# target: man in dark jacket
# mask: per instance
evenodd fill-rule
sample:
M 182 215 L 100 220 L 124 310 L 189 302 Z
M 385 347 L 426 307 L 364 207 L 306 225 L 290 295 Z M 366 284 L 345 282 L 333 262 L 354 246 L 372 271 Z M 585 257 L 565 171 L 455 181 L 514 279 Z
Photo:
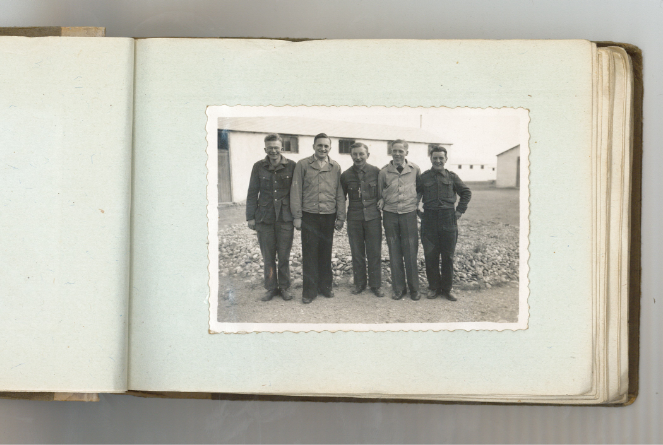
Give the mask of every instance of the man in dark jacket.
M 422 236 L 422 243 L 424 250 L 427 277 L 429 284 L 429 288 L 427 298 L 434 299 L 439 295 L 451 301 L 457 300 L 451 293 L 453 277 L 453 260 L 458 234 L 457 221 L 466 210 L 471 197 L 471 191 L 455 173 L 449 171 L 444 168 L 447 158 L 447 150 L 443 147 L 438 145 L 433 147 L 430 156 L 432 167 L 421 175 L 421 180 L 418 186 L 418 194 L 423 195 Z M 456 195 L 460 196 L 459 204 L 455 207 Z
M 270 134 L 265 137 L 265 151 L 267 156 L 254 164 L 251 174 L 246 205 L 246 218 L 250 229 L 257 231 L 258 239 L 264 263 L 264 286 L 267 291 L 261 301 L 268 301 L 280 293 L 284 300 L 293 299 L 289 292 L 290 282 L 289 260 L 294 234 L 293 217 L 290 208 L 290 190 L 295 166 L 295 162 L 286 158 L 282 154 L 283 140 L 278 134 Z M 278 270 L 276 266 L 276 258 L 278 254 Z
M 381 263 L 382 229 L 380 212 L 377 207 L 378 195 L 377 185 L 380 169 L 366 162 L 370 155 L 368 147 L 362 143 L 355 143 L 350 147 L 353 165 L 341 174 L 341 185 L 349 203 L 347 213 L 347 231 L 351 248 L 354 283 L 353 294 L 358 294 L 364 291 L 368 285 L 372 293 L 379 297 L 384 295 L 381 289 Z M 368 281 L 367 278 L 367 257 L 368 259 Z

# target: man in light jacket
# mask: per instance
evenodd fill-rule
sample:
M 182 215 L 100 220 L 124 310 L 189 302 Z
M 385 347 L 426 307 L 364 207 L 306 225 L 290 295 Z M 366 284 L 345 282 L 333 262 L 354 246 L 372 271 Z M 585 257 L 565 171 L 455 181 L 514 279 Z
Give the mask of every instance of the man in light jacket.
M 313 145 L 314 155 L 297 162 L 294 170 L 290 196 L 291 211 L 294 219 L 294 227 L 302 231 L 303 283 L 302 301 L 306 304 L 310 303 L 320 294 L 331 299 L 334 295 L 332 288 L 333 278 L 331 261 L 334 229 L 341 230 L 346 218 L 345 198 L 340 180 L 341 168 L 339 164 L 328 157 L 331 147 L 331 140 L 324 132 L 315 136 Z
M 393 299 L 398 300 L 405 296 L 409 287 L 411 300 L 420 300 L 417 257 L 418 249 L 418 237 L 417 208 L 420 197 L 417 193 L 417 188 L 421 174 L 420 168 L 415 164 L 407 161 L 408 143 L 403 140 L 397 140 L 392 143 L 392 161 L 381 169 L 378 179 L 378 191 L 380 198 L 377 205 L 383 212 L 383 222 L 389 251 L 392 280 Z

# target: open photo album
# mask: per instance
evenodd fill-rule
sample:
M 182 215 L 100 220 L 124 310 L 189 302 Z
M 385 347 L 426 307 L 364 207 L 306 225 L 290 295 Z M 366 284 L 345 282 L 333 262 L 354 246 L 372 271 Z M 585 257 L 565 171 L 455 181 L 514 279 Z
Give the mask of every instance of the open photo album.
M 514 403 L 626 405 L 637 396 L 639 265 L 639 195 L 641 99 L 637 49 L 582 41 L 343 40 L 307 41 L 220 39 L 145 39 L 74 37 L 0 37 L 0 246 L 0 331 L 0 395 L 60 393 L 125 393 L 145 396 L 206 398 L 236 396 Z

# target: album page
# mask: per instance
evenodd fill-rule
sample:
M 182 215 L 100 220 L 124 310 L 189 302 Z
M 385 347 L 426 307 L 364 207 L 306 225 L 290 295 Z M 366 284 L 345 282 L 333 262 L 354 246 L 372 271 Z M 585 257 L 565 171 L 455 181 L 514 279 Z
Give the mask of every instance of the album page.
M 129 389 L 141 390 L 421 398 L 452 400 L 595 400 L 596 394 L 592 281 L 592 123 L 595 46 L 585 41 L 321 41 L 147 39 L 136 41 Z
M 0 339 L 0 391 L 119 392 L 127 389 L 127 350 L 132 129 L 133 67 L 134 46 L 132 39 L 46 37 L 40 38 L 0 37 L 0 197 Z

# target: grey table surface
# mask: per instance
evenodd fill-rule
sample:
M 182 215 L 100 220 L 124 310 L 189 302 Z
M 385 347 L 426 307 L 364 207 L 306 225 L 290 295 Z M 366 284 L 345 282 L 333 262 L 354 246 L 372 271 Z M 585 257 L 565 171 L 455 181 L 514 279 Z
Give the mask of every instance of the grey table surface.
M 390 442 L 465 442 L 652 443 L 663 442 L 661 388 L 663 381 L 661 343 L 661 303 L 654 300 L 663 284 L 661 237 L 657 228 L 663 216 L 663 203 L 656 194 L 663 184 L 663 176 L 658 172 L 663 160 L 663 128 L 660 124 L 663 110 L 663 1 L 588 0 L 582 1 L 491 0 L 441 1 L 353 1 L 287 0 L 201 1 L 0 0 L 0 26 L 105 26 L 108 36 L 137 37 L 229 37 L 360 38 L 582 39 L 624 42 L 639 46 L 644 54 L 644 142 L 642 250 L 642 292 L 640 396 L 632 406 L 618 408 L 557 406 L 553 407 L 351 403 L 170 400 L 144 399 L 119 395 L 102 395 L 100 403 L 49 402 L 0 400 L 0 442 L 122 442 L 249 442 Z

